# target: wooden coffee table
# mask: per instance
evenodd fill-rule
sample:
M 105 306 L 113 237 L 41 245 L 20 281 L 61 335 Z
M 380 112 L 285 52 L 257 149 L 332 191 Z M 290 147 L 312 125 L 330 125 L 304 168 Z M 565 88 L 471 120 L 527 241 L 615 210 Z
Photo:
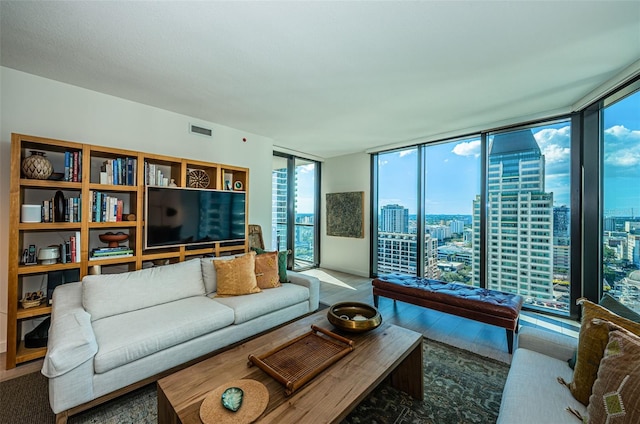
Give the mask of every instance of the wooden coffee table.
M 287 341 L 309 331 L 312 324 L 334 331 L 334 327 L 326 320 L 326 311 L 321 311 L 277 329 L 166 377 L 158 381 L 158 423 L 201 423 L 199 412 L 200 406 L 208 393 L 229 381 L 246 378 L 259 381 L 267 387 L 270 399 L 266 409 L 256 422 L 269 423 L 337 423 L 343 419 L 377 386 L 387 378 L 392 386 L 407 393 L 413 397 L 422 400 L 424 392 L 423 381 L 422 334 L 383 322 L 377 329 L 362 334 L 338 333 L 355 341 L 354 350 L 324 371 L 289 397 L 285 396 L 285 387 L 254 366 L 248 368 L 248 355 L 267 352 Z

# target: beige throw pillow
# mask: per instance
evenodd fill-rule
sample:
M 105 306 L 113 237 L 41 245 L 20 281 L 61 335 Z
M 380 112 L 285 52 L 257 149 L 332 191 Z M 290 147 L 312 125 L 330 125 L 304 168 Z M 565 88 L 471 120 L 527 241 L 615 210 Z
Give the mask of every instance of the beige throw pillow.
M 593 386 L 587 410 L 589 423 L 603 423 L 634 424 L 640 422 L 640 338 L 636 335 L 610 323 L 603 324 L 611 330 L 608 334 L 608 341 L 598 371 L 596 380 Z
M 250 252 L 246 254 L 230 260 L 218 261 L 213 261 L 217 276 L 217 297 L 222 297 L 242 295 L 257 293 L 261 291 L 257 284 L 255 272 L 255 252 Z
M 276 288 L 281 286 L 278 270 L 278 254 L 277 250 L 272 252 L 266 252 L 255 257 L 255 271 L 258 287 L 262 289 Z
M 584 299 L 582 303 L 582 323 L 580 331 L 576 363 L 572 382 L 568 386 L 575 399 L 588 406 L 592 388 L 597 377 L 598 369 L 608 341 L 609 333 L 607 326 L 593 324 L 593 320 L 598 319 L 608 321 L 620 326 L 635 334 L 640 336 L 640 324 L 619 316 L 594 303 Z

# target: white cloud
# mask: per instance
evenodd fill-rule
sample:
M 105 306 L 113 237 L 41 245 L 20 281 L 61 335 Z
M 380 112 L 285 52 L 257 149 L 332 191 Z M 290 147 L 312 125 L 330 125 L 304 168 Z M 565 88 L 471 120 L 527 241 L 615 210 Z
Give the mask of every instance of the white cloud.
M 408 155 L 416 153 L 418 151 L 415 149 L 407 149 L 409 150 L 404 150 L 399 152 L 399 157 L 403 157 Z
M 452 151 L 455 154 L 461 156 L 473 156 L 478 157 L 480 154 L 480 149 L 481 145 L 480 140 L 475 140 L 467 142 L 461 142 L 455 145 Z
M 567 147 L 563 147 L 556 145 L 550 145 L 542 152 L 545 156 L 545 160 L 549 163 L 562 162 L 569 160 L 570 154 L 570 149 Z
M 313 172 L 314 168 L 315 168 L 315 164 L 306 164 L 308 165 L 304 165 L 298 166 L 296 168 L 296 172 L 299 173 L 306 173 Z
M 634 167 L 640 164 L 640 130 L 631 130 L 621 125 L 617 125 L 609 128 L 604 131 L 604 162 L 606 166 L 624 168 Z
M 378 164 L 379 166 L 383 166 L 389 163 L 388 162 L 387 160 L 379 160 Z
M 571 129 L 569 125 L 558 129 L 550 128 L 543 129 L 535 133 L 534 136 L 545 158 L 546 164 L 551 164 L 569 161 L 570 159 L 570 145 Z

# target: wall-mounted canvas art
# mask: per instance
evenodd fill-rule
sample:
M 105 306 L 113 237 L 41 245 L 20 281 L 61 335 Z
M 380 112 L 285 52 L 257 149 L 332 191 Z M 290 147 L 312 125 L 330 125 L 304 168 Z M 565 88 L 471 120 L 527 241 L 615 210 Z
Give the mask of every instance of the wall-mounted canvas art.
M 327 235 L 332 236 L 356 238 L 364 238 L 364 191 L 356 192 L 330 193 L 326 194 L 326 217 Z

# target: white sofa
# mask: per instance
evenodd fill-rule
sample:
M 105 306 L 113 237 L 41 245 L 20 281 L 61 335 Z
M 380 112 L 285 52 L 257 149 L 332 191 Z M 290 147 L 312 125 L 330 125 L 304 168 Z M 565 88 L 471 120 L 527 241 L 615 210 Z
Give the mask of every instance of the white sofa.
M 503 393 L 497 424 L 538 424 L 543 423 L 564 424 L 575 424 L 580 421 L 565 408 L 571 407 L 584 416 L 587 408 L 573 397 L 568 388 L 557 381 L 559 376 L 568 382 L 572 381 L 573 371 L 568 364 L 577 346 L 577 339 L 569 336 L 523 325 L 518 334 L 518 346 L 513 355 L 512 361 Z
M 52 321 L 49 333 L 48 349 L 41 372 L 49 378 L 49 393 L 51 409 L 57 414 L 57 422 L 65 422 L 69 416 L 135 387 L 135 383 L 155 378 L 163 372 L 318 309 L 319 303 L 319 279 L 288 271 L 289 283 L 249 295 L 215 298 L 216 284 L 215 268 L 210 257 L 120 274 L 87 276 L 80 282 L 61 285 L 54 291 Z

